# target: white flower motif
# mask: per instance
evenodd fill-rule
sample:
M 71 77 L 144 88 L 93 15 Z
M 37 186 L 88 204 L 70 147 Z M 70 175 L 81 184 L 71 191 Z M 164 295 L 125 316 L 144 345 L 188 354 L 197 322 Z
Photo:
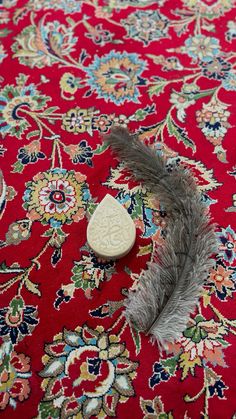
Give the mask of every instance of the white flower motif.
M 198 343 L 193 342 L 191 339 L 187 338 L 182 338 L 181 343 L 182 347 L 184 348 L 184 352 L 187 352 L 191 354 L 189 358 L 192 362 L 196 357 L 200 357 L 200 358 L 204 357 L 206 352 L 204 351 L 215 351 L 213 350 L 217 347 L 221 347 L 222 346 L 220 342 L 216 340 L 208 339 L 202 340 Z
M 204 62 L 211 61 L 213 57 L 214 57 L 218 55 L 220 51 L 219 40 L 216 38 L 212 37 L 208 37 L 201 35 L 197 35 L 187 39 L 185 43 L 186 53 L 195 60 L 199 60 Z
M 74 188 L 71 186 L 67 180 L 58 179 L 48 182 L 48 185 L 42 188 L 39 193 L 39 201 L 42 206 L 44 206 L 45 212 L 52 214 L 56 213 L 60 214 L 62 213 L 66 213 L 69 209 L 74 207 L 76 201 Z
M 184 122 L 186 116 L 185 109 L 191 105 L 195 103 L 195 100 L 189 100 L 187 96 L 185 95 L 180 94 L 182 93 L 172 92 L 170 98 L 170 102 L 176 107 L 177 111 L 177 118 L 182 122 Z

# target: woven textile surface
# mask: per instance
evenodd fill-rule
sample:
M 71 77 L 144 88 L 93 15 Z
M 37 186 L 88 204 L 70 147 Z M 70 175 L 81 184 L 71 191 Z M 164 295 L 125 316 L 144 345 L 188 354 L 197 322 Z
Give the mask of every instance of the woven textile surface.
M 2 418 L 94 418 L 229 419 L 236 417 L 236 236 L 235 232 L 236 190 L 235 186 L 236 166 L 236 1 L 230 0 L 2 0 L 0 7 L 0 219 L 0 409 Z M 195 176 L 205 204 L 216 224 L 218 249 L 199 301 L 180 339 L 160 352 L 157 345 L 127 322 L 124 315 L 124 301 L 130 288 L 136 289 L 141 273 L 155 257 L 155 250 L 161 246 L 165 252 L 165 229 L 169 216 L 156 197 L 133 179 L 131 175 L 110 151 L 102 137 L 118 124 L 140 134 L 140 140 L 161 154 L 168 165 L 185 165 Z M 136 225 L 137 237 L 134 247 L 128 255 L 118 261 L 106 261 L 97 257 L 86 244 L 86 229 L 91 215 L 108 192 L 126 208 Z

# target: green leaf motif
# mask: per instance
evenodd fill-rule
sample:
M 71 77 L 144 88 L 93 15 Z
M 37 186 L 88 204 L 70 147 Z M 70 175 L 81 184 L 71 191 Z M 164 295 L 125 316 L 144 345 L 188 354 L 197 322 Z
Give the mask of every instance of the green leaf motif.
M 134 197 L 130 198 L 130 200 L 131 218 L 135 220 L 135 219 L 142 218 L 143 214 L 142 210 L 143 206 L 143 201 L 141 195 L 137 193 Z
M 171 357 L 166 359 L 161 362 L 163 366 L 168 372 L 172 377 L 175 373 L 177 367 L 178 359 L 180 358 L 176 357 Z
M 214 24 L 210 23 L 209 23 L 205 21 L 206 22 L 202 25 L 202 29 L 203 29 L 209 32 L 214 32 L 214 33 L 216 32 L 216 28 Z
M 108 149 L 108 145 L 106 143 L 102 143 L 104 144 L 98 145 L 98 146 L 93 152 L 93 154 L 98 155 L 102 154 L 104 151 Z
M 53 229 L 51 228 L 49 229 L 42 234 L 41 237 L 51 237 L 53 233 Z
M 75 264 L 72 270 L 73 274 L 74 272 L 74 277 L 78 277 L 74 279 L 81 279 L 83 270 L 84 269 L 82 265 L 79 265 L 78 263 L 76 264 Z
M 158 419 L 173 419 L 172 413 L 170 412 L 168 413 L 162 412 L 158 415 Z
M 5 37 L 10 33 L 12 32 L 12 31 L 6 28 L 2 29 L 0 31 L 0 38 Z
M 27 277 L 25 281 L 25 285 L 27 289 L 27 290 L 34 294 L 39 295 L 37 296 L 41 297 L 41 293 L 39 289 L 38 290 L 39 284 L 37 284 L 33 282 L 28 278 Z
M 3 261 L 0 265 L 0 272 L 4 272 L 7 271 L 7 266 L 5 261 Z
M 54 406 L 53 401 L 48 402 L 44 401 L 39 404 L 40 419 L 54 418 L 55 419 L 60 417 L 60 409 L 55 407 Z
M 18 77 L 16 77 L 16 82 L 18 86 L 24 86 L 26 83 L 29 77 L 29 75 L 26 75 L 22 73 L 19 73 Z
M 76 23 L 71 17 L 67 17 L 66 20 L 69 26 L 73 27 Z
M 39 136 L 40 134 L 41 133 L 37 130 L 34 130 L 30 132 L 26 135 L 27 140 L 28 139 L 35 136 Z
M 186 148 L 188 147 L 192 149 L 194 152 L 196 149 L 196 147 L 193 141 L 189 138 L 185 128 L 180 127 L 172 118 L 171 115 L 168 115 L 167 120 L 167 127 L 168 133 L 176 138 L 177 142 L 183 142 Z
M 187 328 L 184 332 L 184 336 L 191 339 L 194 343 L 200 343 L 201 340 L 205 339 L 208 335 L 206 331 L 202 328 L 197 326 Z
M 86 210 L 91 217 L 97 207 L 97 204 L 91 201 L 89 202 L 88 203 L 86 207 Z
M 197 314 L 195 318 L 196 323 L 203 322 L 207 319 L 200 314 Z
M 10 307 L 12 308 L 12 315 L 15 316 L 19 311 L 21 309 L 24 307 L 24 302 L 22 298 L 16 297 L 15 298 L 14 297 L 10 303 Z
M 32 98 L 33 100 L 37 102 L 37 104 L 36 109 L 37 109 L 41 110 L 46 104 L 47 100 L 48 101 L 52 99 L 48 96 L 42 95 L 34 95 Z
M 59 236 L 66 237 L 67 235 L 61 228 L 57 228 L 56 231 L 56 232 Z
M 221 338 L 217 338 L 217 341 L 221 343 L 222 346 L 227 347 L 229 346 L 229 343 L 223 339 Z
M 152 242 L 151 244 L 144 246 L 139 246 L 139 250 L 137 256 L 141 256 L 148 255 L 151 253 L 152 253 L 153 247 Z
M 185 99 L 190 100 L 197 100 L 204 97 L 208 96 L 212 96 L 216 90 L 216 88 L 212 88 L 214 89 L 203 90 L 197 93 L 195 93 L 187 95 L 187 94 L 182 96 L 186 97 L 185 98 Z
M 141 121 L 145 120 L 146 117 L 151 114 L 155 113 L 156 109 L 155 103 L 150 106 L 146 106 L 143 110 L 142 108 L 135 111 L 135 113 L 129 117 L 129 120 L 132 121 Z
M 85 291 L 88 289 L 94 289 L 96 285 L 94 281 L 90 281 L 92 280 L 88 277 L 87 279 L 83 278 L 83 274 L 85 270 L 85 268 L 83 265 L 75 264 L 72 270 L 73 274 L 71 278 L 71 279 L 74 283 L 76 288 L 82 289 Z
M 131 333 L 135 346 L 135 353 L 137 356 L 140 352 L 141 348 L 141 339 L 140 334 L 135 328 L 131 327 L 130 326 Z
M 17 266 L 18 265 L 12 264 L 11 266 L 7 266 L 5 261 L 3 261 L 0 265 L 0 273 L 22 273 L 26 270 L 25 269 Z
M 24 165 L 19 161 L 17 161 L 12 165 L 13 171 L 12 169 L 12 173 L 22 173 L 24 169 Z
M 44 114 L 48 115 L 50 114 L 54 114 L 52 113 L 59 109 L 59 107 L 57 106 L 52 106 L 54 107 L 50 107 L 44 110 L 43 113 Z
M 152 98 L 152 96 L 159 96 L 162 92 L 163 94 L 164 89 L 166 85 L 166 82 L 159 82 L 161 83 L 156 83 L 150 86 L 148 90 L 148 95 L 149 93 L 150 98 Z
M 117 80 L 113 78 L 109 78 L 111 79 L 107 79 L 105 82 L 106 85 L 116 85 L 117 84 Z
M 130 119 L 130 120 L 134 120 L 135 122 L 135 120 L 140 121 L 144 120 L 148 114 L 147 112 L 142 109 L 138 109 L 135 113 Z
M 132 272 L 129 267 L 125 266 L 124 268 L 124 272 L 128 274 L 129 275 L 133 274 L 132 273 Z

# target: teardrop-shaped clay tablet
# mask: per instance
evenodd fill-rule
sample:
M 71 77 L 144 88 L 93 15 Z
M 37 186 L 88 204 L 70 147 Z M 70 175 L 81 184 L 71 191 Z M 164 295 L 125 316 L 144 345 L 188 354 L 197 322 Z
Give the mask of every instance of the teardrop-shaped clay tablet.
M 110 195 L 108 193 L 97 207 L 90 220 L 87 229 L 87 241 L 92 250 L 99 256 L 105 259 L 116 259 L 125 255 L 130 251 L 134 244 L 136 236 L 136 229 L 132 219 L 128 213 L 120 203 Z

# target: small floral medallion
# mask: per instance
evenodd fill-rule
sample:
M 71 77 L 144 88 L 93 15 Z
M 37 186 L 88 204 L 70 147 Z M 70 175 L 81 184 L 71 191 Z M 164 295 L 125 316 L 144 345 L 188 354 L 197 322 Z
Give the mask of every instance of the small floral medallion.
M 40 374 L 44 379 L 42 383 L 42 388 L 45 392 L 44 397 L 39 406 L 39 413 L 38 418 L 48 417 L 47 415 L 54 417 L 68 417 L 74 415 L 80 419 L 89 419 L 92 415 L 103 419 L 107 416 L 115 416 L 117 412 L 117 406 L 119 402 L 126 402 L 129 398 L 135 394 L 132 382 L 136 375 L 136 371 L 138 364 L 129 359 L 129 354 L 124 344 L 119 342 L 119 337 L 106 333 L 102 327 L 97 327 L 94 331 L 85 325 L 83 327 L 79 327 L 72 331 L 65 330 L 54 338 L 53 342 L 45 347 L 46 354 L 43 359 L 45 366 L 43 370 Z
M 60 225 L 66 223 L 70 223 L 74 221 L 78 221 L 84 217 L 85 195 L 87 188 L 85 181 L 85 176 L 80 173 L 63 169 L 53 169 L 46 172 L 38 173 L 35 177 L 34 175 L 33 181 L 27 183 L 27 188 L 24 195 L 24 207 L 28 212 L 29 219 L 34 220 L 39 220 L 44 224 L 49 223 L 52 227 L 56 222 Z

